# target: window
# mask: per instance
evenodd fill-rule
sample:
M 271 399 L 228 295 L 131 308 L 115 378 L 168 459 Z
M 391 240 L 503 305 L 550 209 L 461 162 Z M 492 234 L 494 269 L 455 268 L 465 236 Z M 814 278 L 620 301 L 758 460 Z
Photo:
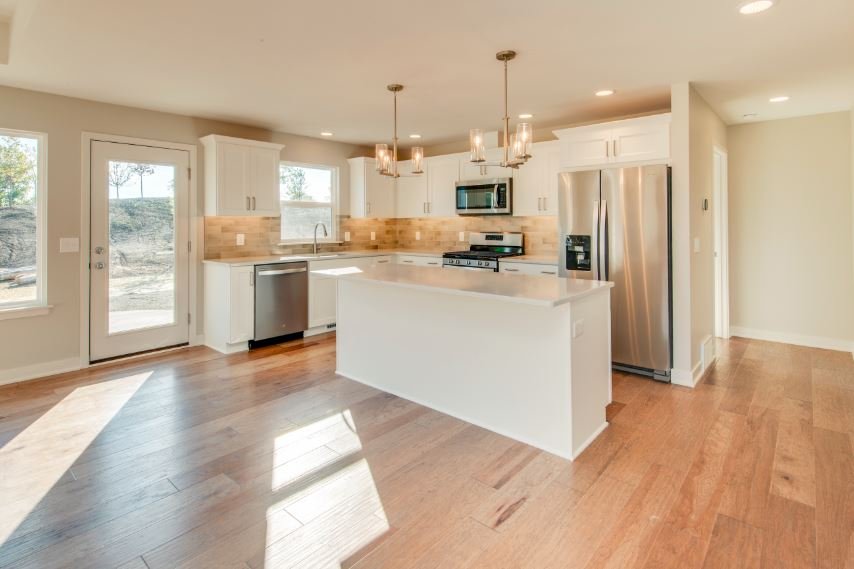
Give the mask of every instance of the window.
M 318 229 L 318 241 L 335 241 L 337 232 L 338 169 L 334 167 L 315 165 L 308 165 L 282 162 L 280 169 L 281 238 L 283 242 L 304 242 L 313 240 L 315 224 L 324 223 L 328 231 L 328 236 L 324 239 L 322 230 Z
M 46 138 L 45 134 L 0 129 L 0 310 L 45 305 L 45 276 L 46 188 Z

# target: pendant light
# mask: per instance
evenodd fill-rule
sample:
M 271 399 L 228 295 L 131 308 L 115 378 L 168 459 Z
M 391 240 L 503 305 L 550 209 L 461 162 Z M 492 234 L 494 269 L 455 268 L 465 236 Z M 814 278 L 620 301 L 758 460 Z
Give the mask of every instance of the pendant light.
M 510 122 L 508 104 L 508 62 L 516 58 L 516 51 L 507 50 L 496 53 L 496 59 L 504 63 L 504 106 L 503 129 L 503 159 L 498 162 L 486 162 L 484 137 L 482 129 L 470 129 L 470 161 L 483 166 L 494 166 L 507 167 L 516 169 L 531 158 L 532 127 L 530 123 L 522 122 L 517 125 L 515 135 L 511 138 L 509 134 L 510 128 Z
M 397 93 L 403 90 L 403 86 L 399 84 L 390 84 L 386 88 L 393 93 L 394 101 L 394 129 L 391 150 L 388 145 L 383 143 L 375 145 L 375 149 L 376 169 L 380 174 L 396 178 L 401 177 L 398 168 L 398 145 L 397 122 Z M 411 148 L 412 174 L 417 175 L 423 173 L 423 157 L 424 159 L 423 147 L 417 146 Z

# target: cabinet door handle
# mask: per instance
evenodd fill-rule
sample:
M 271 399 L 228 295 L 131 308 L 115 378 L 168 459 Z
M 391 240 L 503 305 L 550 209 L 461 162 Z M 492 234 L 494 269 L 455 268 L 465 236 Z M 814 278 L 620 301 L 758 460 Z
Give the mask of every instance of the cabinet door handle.
M 610 157 L 610 141 L 606 140 L 605 142 L 606 152 L 606 157 Z
M 543 211 L 547 211 L 547 197 L 544 196 L 542 199 L 543 206 L 542 209 Z
M 401 261 L 404 263 L 408 263 L 410 264 L 414 262 L 413 260 L 405 260 Z
M 510 272 L 519 272 L 519 269 L 509 268 L 505 268 L 505 271 Z
M 381 260 L 377 261 L 378 264 L 389 263 L 389 261 L 387 260 Z
M 249 283 L 250 287 L 254 286 L 255 284 L 255 276 L 254 269 L 253 271 L 249 273 Z
M 249 196 L 247 196 L 246 199 L 246 210 L 249 211 L 250 209 L 251 201 Z
M 437 265 L 440 263 L 436 262 L 427 262 L 428 265 Z
M 254 196 L 250 199 L 252 199 L 252 209 L 253 211 L 257 209 L 256 206 L 256 199 Z
M 426 214 L 427 212 L 427 202 L 423 202 L 422 206 L 423 212 L 424 213 Z
M 428 202 L 428 214 L 431 214 L 432 212 L 432 202 Z
M 617 149 L 617 141 L 616 138 L 613 142 L 613 156 L 616 157 L 618 156 Z
M 556 273 L 556 271 L 541 271 L 541 274 L 550 275 L 555 275 Z

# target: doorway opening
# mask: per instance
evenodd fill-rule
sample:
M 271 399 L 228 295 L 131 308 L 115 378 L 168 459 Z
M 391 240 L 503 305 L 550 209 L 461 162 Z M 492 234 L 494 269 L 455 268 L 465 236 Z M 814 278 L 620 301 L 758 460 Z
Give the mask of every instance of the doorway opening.
M 728 252 L 728 162 L 727 153 L 716 146 L 713 150 L 713 197 L 712 202 L 714 241 L 714 280 L 715 302 L 715 336 L 726 339 L 730 338 L 729 309 L 729 275 Z

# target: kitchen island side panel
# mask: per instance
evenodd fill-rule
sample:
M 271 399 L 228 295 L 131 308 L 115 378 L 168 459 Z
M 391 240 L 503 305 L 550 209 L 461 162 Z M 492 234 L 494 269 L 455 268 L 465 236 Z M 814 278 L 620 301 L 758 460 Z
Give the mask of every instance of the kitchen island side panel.
M 339 374 L 567 458 L 577 455 L 573 446 L 571 384 L 572 303 L 551 307 L 522 304 L 499 299 L 475 298 L 434 291 L 402 288 L 371 281 L 340 279 L 338 285 L 337 369 Z M 605 345 L 588 357 L 600 357 L 607 364 L 610 358 Z M 608 300 L 607 288 L 599 295 Z M 598 316 L 605 322 L 608 317 L 606 313 Z M 592 435 L 584 432 L 583 441 Z

